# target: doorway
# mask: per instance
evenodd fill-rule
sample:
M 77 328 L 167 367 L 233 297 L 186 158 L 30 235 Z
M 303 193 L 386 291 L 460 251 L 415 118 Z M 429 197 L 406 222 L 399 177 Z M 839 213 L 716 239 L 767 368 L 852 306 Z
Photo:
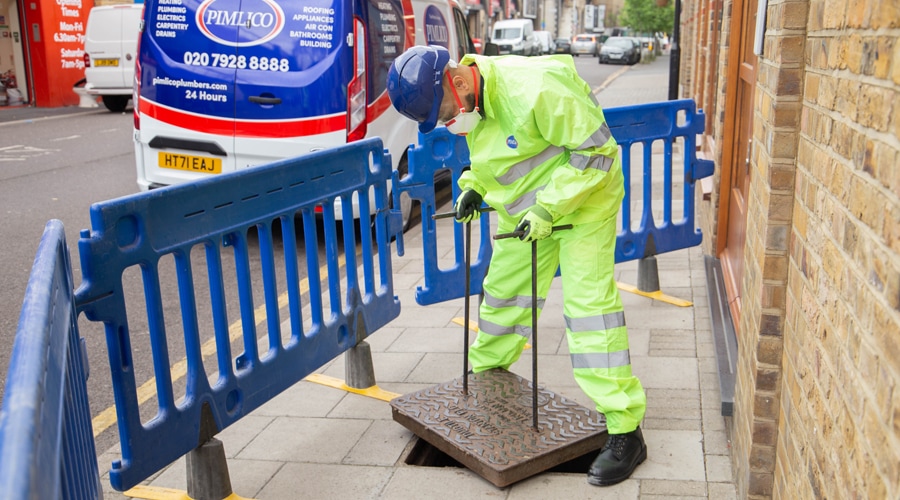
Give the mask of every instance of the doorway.
M 720 184 L 720 202 L 719 206 L 717 252 L 721 261 L 729 308 L 737 334 L 740 334 L 741 300 L 741 284 L 743 276 L 744 248 L 747 214 L 747 199 L 750 183 L 750 162 L 757 66 L 757 55 L 752 52 L 756 25 L 757 0 L 737 0 L 734 5 L 732 24 L 732 33 L 738 42 L 729 55 L 726 102 L 722 155 L 722 176 Z

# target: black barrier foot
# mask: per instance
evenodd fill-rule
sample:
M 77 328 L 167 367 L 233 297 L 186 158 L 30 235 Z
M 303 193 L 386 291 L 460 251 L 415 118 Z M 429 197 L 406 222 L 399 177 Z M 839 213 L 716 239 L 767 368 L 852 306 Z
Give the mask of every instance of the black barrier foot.
M 216 438 L 212 438 L 198 447 L 189 452 L 186 458 L 187 476 L 187 491 L 190 498 L 197 500 L 222 500 L 233 494 L 223 443 Z

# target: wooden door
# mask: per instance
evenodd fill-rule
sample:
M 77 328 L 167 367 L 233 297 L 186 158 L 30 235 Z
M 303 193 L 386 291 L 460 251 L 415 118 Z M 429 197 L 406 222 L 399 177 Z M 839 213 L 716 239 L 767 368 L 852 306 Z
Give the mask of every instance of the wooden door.
M 736 331 L 740 332 L 741 298 L 741 283 L 743 275 L 744 247 L 747 213 L 747 198 L 750 182 L 750 160 L 757 67 L 757 57 L 753 52 L 757 6 L 757 0 L 736 0 L 733 6 L 732 39 L 736 41 L 729 56 L 728 85 L 726 100 L 726 112 L 723 143 L 723 162 L 718 220 L 718 235 L 717 248 L 722 265 L 729 305 Z

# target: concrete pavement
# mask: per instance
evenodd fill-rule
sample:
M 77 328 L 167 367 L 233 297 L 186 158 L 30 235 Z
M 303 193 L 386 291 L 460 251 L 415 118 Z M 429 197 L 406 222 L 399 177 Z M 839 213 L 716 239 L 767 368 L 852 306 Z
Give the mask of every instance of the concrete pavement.
M 664 293 L 694 303 L 689 308 L 622 292 L 630 338 L 633 369 L 647 390 L 648 408 L 642 427 L 648 448 L 648 458 L 627 481 L 607 488 L 590 486 L 581 472 L 545 472 L 500 489 L 465 468 L 406 465 L 405 461 L 416 436 L 392 419 L 388 402 L 307 381 L 300 382 L 216 436 L 224 443 L 233 490 L 240 497 L 264 499 L 327 498 L 441 499 L 458 498 L 544 499 L 549 498 L 734 498 L 729 439 L 720 409 L 719 382 L 708 307 L 703 255 L 699 247 L 658 255 L 660 288 Z M 461 376 L 462 327 L 453 320 L 463 316 L 463 299 L 423 307 L 414 303 L 415 288 L 423 284 L 421 228 L 417 225 L 405 236 L 406 256 L 393 258 L 395 292 L 403 304 L 400 317 L 369 337 L 378 387 L 401 395 Z M 591 408 L 592 404 L 574 382 L 565 339 L 560 282 L 555 280 L 540 320 L 540 385 Z M 603 107 L 667 100 L 668 56 L 626 68 L 596 93 Z M 144 482 L 145 492 L 187 491 L 184 457 Z M 616 266 L 617 281 L 637 285 L 637 262 L 628 262 Z M 318 370 L 324 375 L 344 379 L 344 360 L 341 356 Z M 118 445 L 108 450 L 99 450 L 100 471 L 107 471 L 119 452 Z M 525 378 L 531 379 L 530 349 L 511 370 Z M 125 498 L 110 488 L 106 472 L 102 478 L 106 498 Z

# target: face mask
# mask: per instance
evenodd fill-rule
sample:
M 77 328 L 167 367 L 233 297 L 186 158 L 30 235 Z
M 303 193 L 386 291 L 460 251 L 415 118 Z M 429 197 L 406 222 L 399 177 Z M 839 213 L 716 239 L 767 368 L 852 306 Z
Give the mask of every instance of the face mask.
M 475 128 L 481 120 L 481 116 L 477 105 L 478 99 L 478 85 L 474 67 L 470 66 L 473 76 L 473 80 L 475 88 L 474 104 L 472 112 L 466 112 L 465 107 L 461 101 L 451 80 L 451 89 L 458 105 L 460 110 L 459 114 L 445 123 L 446 128 L 453 134 L 465 136 Z

